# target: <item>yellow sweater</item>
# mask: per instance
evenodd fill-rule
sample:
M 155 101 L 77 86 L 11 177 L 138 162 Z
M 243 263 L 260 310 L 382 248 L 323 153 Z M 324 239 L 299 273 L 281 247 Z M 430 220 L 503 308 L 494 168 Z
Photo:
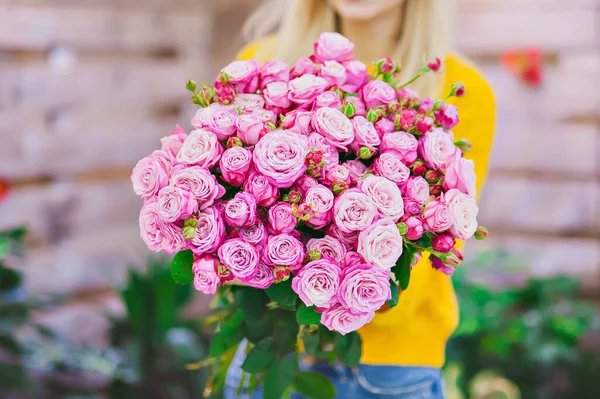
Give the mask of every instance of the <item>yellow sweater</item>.
M 440 367 L 444 364 L 446 342 L 457 325 L 459 319 L 457 302 L 450 277 L 431 268 L 426 256 L 413 269 L 409 288 L 401 294 L 399 304 L 390 310 L 378 313 L 371 323 L 359 330 L 363 343 L 363 351 L 361 362 L 367 364 Z M 471 142 L 473 149 L 467 153 L 467 157 L 474 160 L 477 179 L 477 188 L 478 194 L 487 175 L 488 161 L 493 139 L 495 120 L 495 105 L 494 96 L 491 88 L 476 67 L 456 55 L 452 54 L 446 58 L 445 66 L 446 80 L 444 93 L 448 93 L 452 84 L 457 81 L 463 81 L 468 94 L 461 98 L 454 98 L 449 101 L 458 107 L 460 122 L 454 130 L 456 139 L 465 138 Z M 257 59 L 261 64 L 272 58 L 276 51 L 276 40 L 269 38 L 262 41 L 249 44 L 238 54 L 238 60 Z

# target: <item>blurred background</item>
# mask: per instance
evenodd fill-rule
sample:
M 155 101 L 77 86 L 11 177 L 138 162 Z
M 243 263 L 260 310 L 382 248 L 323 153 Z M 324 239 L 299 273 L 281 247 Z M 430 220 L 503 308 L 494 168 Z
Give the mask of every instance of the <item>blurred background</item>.
M 202 370 L 184 370 L 184 365 L 204 358 L 207 339 L 200 326 L 209 299 L 172 285 L 166 261 L 149 257 L 138 231 L 139 198 L 133 193 L 129 177 L 135 163 L 158 146 L 158 140 L 180 123 L 187 130 L 194 110 L 184 86 L 187 79 L 208 83 L 244 44 L 240 26 L 259 0 L 0 0 L 0 231 L 0 382 L 0 396 L 5 397 L 94 397 L 200 397 L 205 377 Z M 480 220 L 491 232 L 490 239 L 467 246 L 469 280 L 460 272 L 455 279 L 462 306 L 462 322 L 449 349 L 447 374 L 453 397 L 494 398 L 585 398 L 599 374 L 598 302 L 600 298 L 600 25 L 600 0 L 457 0 L 459 12 L 455 28 L 456 48 L 480 65 L 497 92 L 498 120 L 490 177 L 482 198 Z

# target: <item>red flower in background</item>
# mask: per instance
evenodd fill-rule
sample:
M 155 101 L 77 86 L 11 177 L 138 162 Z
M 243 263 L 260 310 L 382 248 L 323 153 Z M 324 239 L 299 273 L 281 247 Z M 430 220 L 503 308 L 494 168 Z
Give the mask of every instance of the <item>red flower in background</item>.
M 506 68 L 526 85 L 536 88 L 541 86 L 543 77 L 542 70 L 542 54 L 539 48 L 529 48 L 531 49 L 519 50 L 513 50 L 505 52 L 501 57 L 501 62 Z
M 9 185 L 8 180 L 2 177 L 0 177 L 0 203 L 4 201 L 8 196 L 10 190 L 9 189 Z

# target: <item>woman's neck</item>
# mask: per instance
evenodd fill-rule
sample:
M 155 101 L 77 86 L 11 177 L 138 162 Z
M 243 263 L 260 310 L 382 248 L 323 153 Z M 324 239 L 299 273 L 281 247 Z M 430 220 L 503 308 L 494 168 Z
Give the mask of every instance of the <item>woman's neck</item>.
M 398 7 L 398 12 L 383 13 L 370 20 L 365 20 L 347 19 L 343 17 L 339 16 L 339 27 L 340 33 L 347 37 L 355 43 L 354 51 L 357 59 L 367 62 L 375 61 L 387 55 L 391 55 L 398 42 L 401 33 L 403 18 L 402 12 L 404 7 Z

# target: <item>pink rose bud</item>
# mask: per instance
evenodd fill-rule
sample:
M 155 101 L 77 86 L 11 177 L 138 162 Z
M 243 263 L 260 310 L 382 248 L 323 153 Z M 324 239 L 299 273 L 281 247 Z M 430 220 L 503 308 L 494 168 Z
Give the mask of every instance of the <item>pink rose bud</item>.
M 449 266 L 458 266 L 462 264 L 463 258 L 462 254 L 456 249 L 454 247 L 450 252 L 441 257 L 445 264 Z
M 196 82 L 192 80 L 188 80 L 187 82 L 186 80 L 186 88 L 188 91 L 195 92 L 197 86 Z
M 361 159 L 366 160 L 371 158 L 375 155 L 375 151 L 372 149 L 368 147 L 361 147 L 359 150 L 358 154 L 358 158 Z
M 427 170 L 427 168 L 424 161 L 417 159 L 413 164 L 411 168 L 413 172 L 414 175 L 421 176 L 425 174 Z
M 381 109 L 377 108 L 371 108 L 367 113 L 367 120 L 373 123 L 374 123 L 378 122 L 382 117 L 383 119 L 383 112 Z
M 308 154 L 306 158 L 307 163 L 310 165 L 319 166 L 323 160 L 323 151 L 321 150 L 311 150 Z
M 463 138 L 454 143 L 457 147 L 461 149 L 461 151 L 466 152 L 472 149 L 472 145 L 471 144 L 467 139 Z
M 443 127 L 447 129 L 451 129 L 455 127 L 459 123 L 458 110 L 454 105 L 446 104 L 440 110 L 433 112 L 436 118 Z
M 340 194 L 346 190 L 349 189 L 349 184 L 344 181 L 337 181 L 332 184 L 332 191 L 336 196 Z
M 197 98 L 199 101 L 199 105 L 203 107 L 207 107 L 215 101 L 215 93 L 214 89 L 209 86 L 205 85 L 203 85 L 200 89 L 198 93 Z
M 353 101 L 345 100 L 342 104 L 340 109 L 342 113 L 346 115 L 348 118 L 352 118 L 356 113 L 356 106 Z
M 275 282 L 278 283 L 288 280 L 291 274 L 291 270 L 290 267 L 286 266 L 278 266 L 273 269 L 273 273 L 275 278 Z
M 441 60 L 440 58 L 436 58 L 433 62 L 428 63 L 427 66 L 431 71 L 435 72 L 439 72 L 441 68 Z
M 295 207 L 298 218 L 303 221 L 307 221 L 311 216 L 313 213 L 312 205 L 311 204 L 305 203 L 306 204 L 301 204 Z
M 425 174 L 425 178 L 428 183 L 434 184 L 438 182 L 441 176 L 440 172 L 439 172 L 435 170 L 428 170 Z
M 421 103 L 419 107 L 418 112 L 422 114 L 426 114 L 433 110 L 433 99 L 428 97 L 424 99 Z
M 353 115 L 366 116 L 366 106 L 364 102 L 357 96 L 350 96 L 345 99 L 345 101 L 352 102 L 355 106 L 355 114 Z
M 453 84 L 451 88 L 451 96 L 461 97 L 464 96 L 465 92 L 465 88 L 463 82 L 457 82 Z
M 399 112 L 402 108 L 401 104 L 397 101 L 393 101 L 388 104 L 388 112 L 391 114 L 395 114 Z
M 454 248 L 455 243 L 455 239 L 451 235 L 447 234 L 441 234 L 436 236 L 432 240 L 432 247 L 433 251 L 445 254 L 449 252 Z
M 220 104 L 224 105 L 228 105 L 232 103 L 234 101 L 235 97 L 235 91 L 233 87 L 229 85 L 222 85 L 217 89 L 216 94 L 217 100 Z
M 404 109 L 397 115 L 394 121 L 399 130 L 403 130 L 407 131 L 411 129 L 414 125 L 417 114 L 417 111 L 413 109 Z
M 437 184 L 430 187 L 430 194 L 434 196 L 438 196 L 442 193 L 443 189 L 442 185 Z
M 182 231 L 184 238 L 190 240 L 194 238 L 196 234 L 196 226 L 184 226 L 182 230 Z
M 231 272 L 227 267 L 226 265 L 220 262 L 219 261 L 217 272 L 221 282 L 223 284 L 228 281 L 230 281 L 234 279 L 235 278 Z
M 405 222 L 407 226 L 408 230 L 406 234 L 406 237 L 411 240 L 417 240 L 422 237 L 424 233 L 424 229 L 422 221 L 416 217 L 409 217 Z
M 288 197 L 288 201 L 291 203 L 298 204 L 300 203 L 302 199 L 302 195 L 299 191 L 295 190 L 293 190 L 289 192 Z
M 475 233 L 474 232 L 474 237 L 478 240 L 482 240 L 486 239 L 489 235 L 489 233 L 488 229 L 483 226 L 478 226 L 478 227 Z
M 222 71 L 218 73 L 218 81 L 224 85 L 228 83 L 231 78 L 231 76 L 229 73 Z
M 419 116 L 416 121 L 416 125 L 415 126 L 418 132 L 422 134 L 424 134 L 429 131 L 433 128 L 434 121 L 432 117 L 426 116 Z
M 319 251 L 315 249 L 316 250 L 310 250 L 307 255 L 308 262 L 309 261 L 320 260 L 322 257 Z
M 376 64 L 378 71 L 384 74 L 388 74 L 392 72 L 394 69 L 394 64 L 390 57 L 384 57 L 376 62 Z
M 418 93 L 411 89 L 407 88 L 398 89 L 396 93 L 399 101 L 405 101 L 410 104 L 414 102 L 418 102 L 419 101 L 419 97 Z
M 243 144 L 240 138 L 236 136 L 237 137 L 229 137 L 227 141 L 226 145 L 228 149 L 235 147 L 242 147 L 243 145 Z
M 433 255 L 429 257 L 433 268 L 447 275 L 452 275 L 455 269 L 454 267 L 450 267 L 445 264 L 439 257 Z
M 406 235 L 408 231 L 408 227 L 407 223 L 403 222 L 398 222 L 396 225 L 401 235 L 404 236 Z
M 409 199 L 405 199 L 404 201 L 404 205 L 405 213 L 411 215 L 418 215 L 422 213 L 422 208 L 420 203 L 414 200 Z

